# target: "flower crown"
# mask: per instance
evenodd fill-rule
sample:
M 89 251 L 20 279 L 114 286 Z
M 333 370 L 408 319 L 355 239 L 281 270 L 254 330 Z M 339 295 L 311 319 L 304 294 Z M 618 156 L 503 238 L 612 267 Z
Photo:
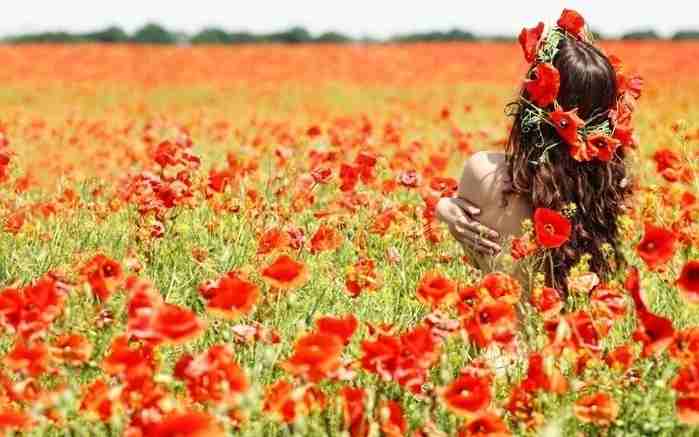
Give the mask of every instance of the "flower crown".
M 556 100 L 560 86 L 560 75 L 553 63 L 560 41 L 568 36 L 592 44 L 592 38 L 587 30 L 583 16 L 572 10 L 564 9 L 556 24 L 544 34 L 544 23 L 540 21 L 536 27 L 522 29 L 519 38 L 525 58 L 531 65 L 524 87 L 528 98 L 522 93 L 520 97 L 523 109 L 521 124 L 522 132 L 537 131 L 542 142 L 536 146 L 545 149 L 538 162 L 545 160 L 549 149 L 562 143 L 546 144 L 541 128 L 544 123 L 554 127 L 563 143 L 568 145 L 572 157 L 577 161 L 586 162 L 596 160 L 607 162 L 613 158 L 619 147 L 635 148 L 637 144 L 632 128 L 632 115 L 641 92 L 643 82 L 639 75 L 627 75 L 620 60 L 614 55 L 607 57 L 615 72 L 617 89 L 616 105 L 604 114 L 594 116 L 588 120 L 582 120 L 577 114 L 577 108 L 565 112 Z M 554 111 L 546 110 L 553 105 Z

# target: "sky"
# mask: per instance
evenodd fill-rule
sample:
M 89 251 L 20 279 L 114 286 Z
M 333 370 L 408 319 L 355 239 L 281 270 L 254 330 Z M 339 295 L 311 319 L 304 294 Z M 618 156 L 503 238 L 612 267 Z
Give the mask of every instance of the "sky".
M 699 9 L 694 0 L 571 0 L 567 1 L 531 0 L 508 1 L 498 0 L 401 0 L 352 0 L 344 1 L 322 0 L 187 0 L 7 0 L 0 16 L 0 35 L 30 32 L 62 30 L 77 32 L 96 30 L 111 25 L 118 25 L 130 32 L 149 22 L 158 22 L 173 30 L 193 33 L 207 26 L 218 26 L 230 31 L 241 30 L 260 32 L 276 31 L 298 25 L 306 27 L 313 34 L 334 30 L 356 37 L 368 36 L 382 38 L 401 33 L 458 28 L 488 35 L 503 34 L 515 35 L 524 26 L 531 27 L 539 21 L 550 23 L 555 21 L 564 7 L 578 10 L 594 30 L 613 36 L 632 30 L 654 29 L 666 37 L 681 29 L 699 29 Z

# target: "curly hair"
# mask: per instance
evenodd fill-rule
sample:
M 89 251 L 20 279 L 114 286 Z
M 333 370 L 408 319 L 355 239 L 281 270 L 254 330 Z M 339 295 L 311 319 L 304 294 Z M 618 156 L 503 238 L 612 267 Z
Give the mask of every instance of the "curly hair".
M 571 204 L 575 205 L 577 213 L 571 219 L 573 230 L 570 240 L 562 247 L 552 251 L 553 267 L 546 270 L 547 284 L 567 294 L 567 275 L 583 254 L 590 254 L 590 269 L 603 280 L 608 278 L 615 264 L 623 264 L 624 260 L 618 246 L 618 218 L 631 191 L 631 186 L 628 180 L 623 148 L 619 148 L 613 159 L 608 162 L 595 161 L 581 162 L 574 160 L 564 143 L 549 149 L 545 160 L 540 160 L 543 151 L 540 146 L 542 138 L 546 144 L 561 141 L 554 128 L 543 123 L 540 131 L 524 131 L 521 126 L 524 109 L 520 102 L 507 105 L 514 120 L 507 145 L 507 169 L 512 185 L 505 194 L 518 194 L 528 200 L 534 208 L 545 207 L 559 211 Z M 615 106 L 617 94 L 616 74 L 607 57 L 598 49 L 589 43 L 567 36 L 560 41 L 553 63 L 560 73 L 560 88 L 557 100 L 564 110 L 578 109 L 578 115 L 585 121 L 603 120 Z M 527 97 L 524 88 L 521 95 Z

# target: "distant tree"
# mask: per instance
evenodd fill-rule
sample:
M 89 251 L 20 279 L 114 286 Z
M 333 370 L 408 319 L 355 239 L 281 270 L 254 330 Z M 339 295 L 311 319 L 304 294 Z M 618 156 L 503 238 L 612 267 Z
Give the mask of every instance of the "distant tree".
M 326 32 L 314 39 L 315 42 L 326 43 L 345 43 L 353 41 L 351 38 L 343 34 L 336 32 Z
M 21 44 L 22 43 L 69 43 L 82 42 L 83 38 L 80 36 L 65 32 L 42 32 L 44 33 L 28 34 L 7 38 L 8 42 Z
M 269 34 L 265 37 L 263 37 L 263 40 L 271 42 L 282 43 L 287 43 L 292 44 L 312 42 L 312 38 L 308 31 L 304 28 L 300 27 L 294 27 L 286 31 L 275 33 Z
M 217 28 L 206 28 L 189 39 L 192 44 L 227 44 L 232 42 L 231 36 L 225 31 L 221 29 Z
M 263 37 L 246 32 L 234 32 L 229 34 L 232 43 L 250 43 L 261 42 L 263 39 Z
M 132 36 L 131 41 L 138 43 L 161 44 L 172 44 L 177 42 L 177 36 L 159 25 L 153 23 L 149 23 L 139 30 Z
M 675 33 L 672 38 L 674 40 L 690 40 L 699 39 L 699 30 L 682 30 Z
M 91 42 L 112 43 L 121 43 L 129 41 L 129 36 L 119 27 L 113 26 L 106 29 L 99 31 L 91 32 L 80 35 L 83 40 Z
M 647 40 L 660 39 L 660 36 L 653 30 L 641 30 L 639 31 L 635 31 L 626 33 L 621 36 L 621 40 Z
M 446 32 L 442 32 L 436 31 L 432 32 L 408 34 L 395 36 L 392 40 L 396 42 L 427 42 L 450 41 L 471 41 L 476 39 L 475 35 L 469 32 L 457 29 Z

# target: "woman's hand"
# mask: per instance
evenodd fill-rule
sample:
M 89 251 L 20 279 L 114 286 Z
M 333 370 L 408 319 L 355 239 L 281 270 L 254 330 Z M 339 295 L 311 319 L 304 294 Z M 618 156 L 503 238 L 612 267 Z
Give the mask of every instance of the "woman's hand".
M 454 237 L 458 241 L 468 246 L 477 252 L 482 254 L 493 255 L 501 251 L 501 247 L 496 243 L 499 237 L 498 233 L 477 221 L 474 217 L 480 214 L 480 209 L 471 203 L 458 197 L 440 199 L 436 211 L 439 218 L 448 225 L 449 230 Z

